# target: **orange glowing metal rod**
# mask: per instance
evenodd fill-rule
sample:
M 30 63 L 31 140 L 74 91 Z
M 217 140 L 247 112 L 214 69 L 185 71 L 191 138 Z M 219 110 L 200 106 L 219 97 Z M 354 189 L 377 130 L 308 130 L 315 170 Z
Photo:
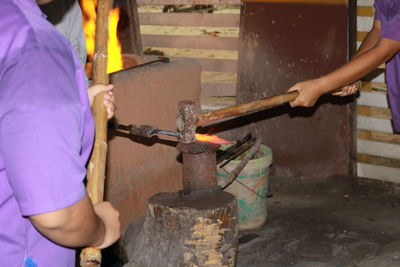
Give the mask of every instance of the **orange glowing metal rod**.
M 216 144 L 231 144 L 234 142 L 227 140 L 214 135 L 198 134 L 196 132 L 195 137 L 196 135 L 196 140 L 199 141 L 204 142 L 208 142 Z

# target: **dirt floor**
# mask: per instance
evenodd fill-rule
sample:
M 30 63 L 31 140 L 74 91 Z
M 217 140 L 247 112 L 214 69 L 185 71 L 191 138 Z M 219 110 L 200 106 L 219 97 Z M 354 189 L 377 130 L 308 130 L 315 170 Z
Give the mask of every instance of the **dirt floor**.
M 392 185 L 370 180 L 356 179 L 343 179 L 337 178 L 323 184 L 310 184 L 298 179 L 290 179 L 279 177 L 271 177 L 271 185 L 273 196 L 268 203 L 268 215 L 266 224 L 259 229 L 241 232 L 239 240 L 239 250 L 237 267 L 279 267 L 289 266 L 304 267 L 329 267 L 333 266 L 348 267 L 389 267 L 400 266 L 400 196 L 398 188 Z

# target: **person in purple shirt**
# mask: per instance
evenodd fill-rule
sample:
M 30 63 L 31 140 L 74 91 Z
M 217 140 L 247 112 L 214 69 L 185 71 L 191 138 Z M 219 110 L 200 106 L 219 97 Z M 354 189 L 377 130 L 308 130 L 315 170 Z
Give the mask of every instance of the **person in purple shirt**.
M 51 266 L 64 267 L 75 267 L 75 248 L 88 246 L 104 248 L 115 242 L 120 236 L 119 214 L 107 201 L 93 206 L 85 190 L 84 181 L 86 174 L 85 166 L 93 145 L 94 125 L 90 104 L 97 93 L 106 91 L 104 102 L 111 117 L 114 110 L 114 99 L 111 92 L 112 85 L 96 85 L 88 91 L 85 84 L 84 71 L 70 44 L 44 17 L 37 5 L 50 0 L 0 0 L 0 266 L 15 267 Z
M 375 18 L 372 28 L 353 57 L 352 60 L 338 69 L 322 77 L 297 83 L 290 88 L 288 91 L 299 90 L 299 95 L 295 100 L 290 103 L 292 107 L 299 106 L 304 106 L 309 107 L 313 106 L 321 95 L 339 89 L 341 89 L 333 94 L 343 96 L 355 93 L 360 87 L 361 82 L 356 82 L 370 72 L 375 69 L 380 65 L 386 62 L 386 77 L 388 88 L 389 101 L 392 114 L 393 125 L 396 132 L 400 132 L 400 32 L 400 0 L 375 0 Z

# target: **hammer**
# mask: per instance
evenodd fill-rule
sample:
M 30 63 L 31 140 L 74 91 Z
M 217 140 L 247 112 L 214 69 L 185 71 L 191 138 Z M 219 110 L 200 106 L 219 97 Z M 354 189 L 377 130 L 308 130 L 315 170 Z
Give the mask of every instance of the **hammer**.
M 224 118 L 247 114 L 251 112 L 257 111 L 273 107 L 287 103 L 296 99 L 299 93 L 297 90 L 272 96 L 253 101 L 243 104 L 237 105 L 197 115 L 195 111 L 195 103 L 192 101 L 186 100 L 179 102 L 178 109 L 179 109 L 177 123 L 178 132 L 180 133 L 180 141 L 183 143 L 190 143 L 196 141 L 195 134 L 196 128 L 210 122 L 219 120 Z
M 147 125 L 136 126 L 135 124 L 125 125 L 116 123 L 110 124 L 109 129 L 122 130 L 128 131 L 132 134 L 150 138 L 156 135 L 163 135 L 172 136 L 178 138 L 181 143 L 192 143 L 196 141 L 195 132 L 197 127 L 205 124 L 209 122 L 218 120 L 229 117 L 241 115 L 256 111 L 273 107 L 292 101 L 298 96 L 298 91 L 293 91 L 268 97 L 247 103 L 233 106 L 206 113 L 202 113 L 198 115 L 196 113 L 195 102 L 188 100 L 180 101 L 178 105 L 177 131 L 173 131 L 161 130 L 153 126 Z

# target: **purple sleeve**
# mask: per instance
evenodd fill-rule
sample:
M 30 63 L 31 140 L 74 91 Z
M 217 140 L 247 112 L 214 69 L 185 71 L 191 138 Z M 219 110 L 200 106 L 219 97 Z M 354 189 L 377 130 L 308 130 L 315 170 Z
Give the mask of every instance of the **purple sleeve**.
M 381 20 L 382 14 L 382 0 L 375 0 L 374 2 L 375 16 L 375 20 Z
M 83 118 L 81 104 L 75 78 L 74 63 L 67 52 L 53 48 L 44 48 L 32 47 L 23 52 L 16 62 L 12 63 L 0 77 L 0 151 L 4 158 L 7 176 L 12 187 L 16 199 L 23 215 L 28 216 L 65 208 L 79 201 L 85 195 L 85 188 L 83 183 L 86 173 L 85 166 L 80 156 Z
M 381 37 L 397 41 L 400 41 L 400 12 L 397 12 L 390 20 L 383 24 L 382 25 L 382 30 Z

